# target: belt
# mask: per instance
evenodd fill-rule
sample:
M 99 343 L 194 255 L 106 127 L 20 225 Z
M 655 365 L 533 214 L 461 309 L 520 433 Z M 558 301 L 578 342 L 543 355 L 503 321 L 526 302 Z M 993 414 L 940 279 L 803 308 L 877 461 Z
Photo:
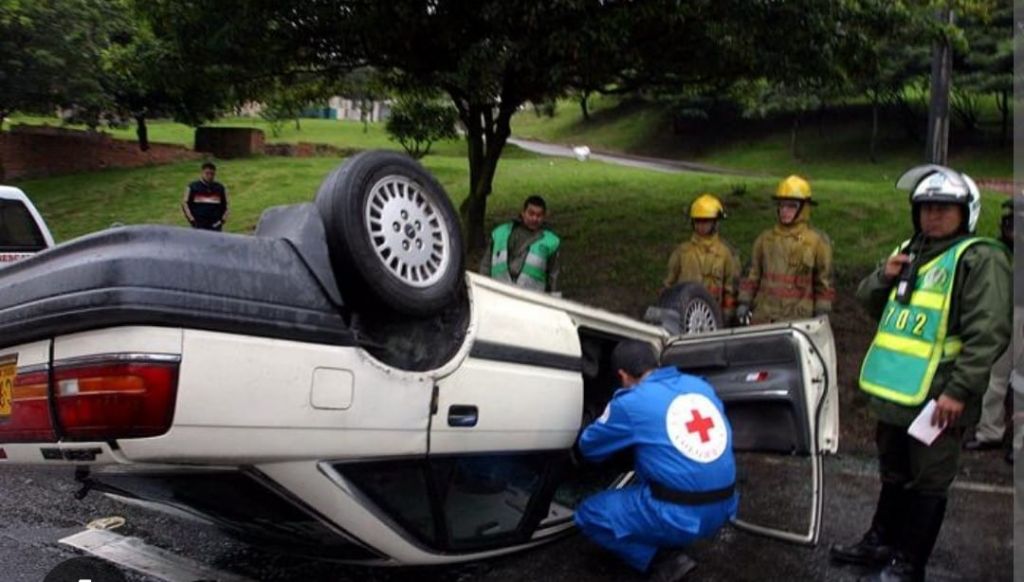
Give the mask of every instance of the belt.
M 691 492 L 674 490 L 659 484 L 651 482 L 650 487 L 653 497 L 661 501 L 682 505 L 704 505 L 726 500 L 731 498 L 735 492 L 735 483 L 719 489 L 706 491 Z

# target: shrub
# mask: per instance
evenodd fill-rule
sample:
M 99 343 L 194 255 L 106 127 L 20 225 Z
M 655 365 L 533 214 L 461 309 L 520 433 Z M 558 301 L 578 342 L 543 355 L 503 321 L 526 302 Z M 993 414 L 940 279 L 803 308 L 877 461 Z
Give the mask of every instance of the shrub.
M 457 115 L 453 107 L 438 99 L 423 98 L 416 96 L 407 96 L 399 99 L 394 105 L 386 124 L 386 129 L 392 140 L 397 141 L 410 156 L 418 159 L 428 154 L 433 142 L 444 139 L 453 139 L 458 136 L 456 129 Z

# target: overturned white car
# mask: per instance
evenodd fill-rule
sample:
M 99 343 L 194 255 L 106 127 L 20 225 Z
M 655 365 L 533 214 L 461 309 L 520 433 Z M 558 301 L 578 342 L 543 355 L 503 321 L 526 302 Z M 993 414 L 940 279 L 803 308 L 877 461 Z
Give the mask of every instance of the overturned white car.
M 624 337 L 647 340 L 661 349 L 662 362 L 708 378 L 725 401 L 737 450 L 806 461 L 801 485 L 809 497 L 804 527 L 788 532 L 742 521 L 739 525 L 807 544 L 817 540 L 822 502 L 821 454 L 836 451 L 838 430 L 834 347 L 828 323 L 820 320 L 675 337 L 656 326 L 464 273 L 457 219 L 441 186 L 415 162 L 393 153 L 370 152 L 354 156 L 325 180 L 313 204 L 269 209 L 252 237 L 164 227 L 122 227 L 72 241 L 0 270 L 0 464 L 63 465 L 87 489 L 213 524 L 243 539 L 287 551 L 344 561 L 389 564 L 422 564 L 464 561 L 526 548 L 571 530 L 573 507 L 588 492 L 629 482 L 628 461 L 584 469 L 571 466 L 568 453 L 583 423 L 600 413 L 616 387 L 608 362 L 611 348 Z M 758 502 L 753 488 L 745 488 L 741 465 L 740 492 L 747 502 Z
M 0 186 L 0 267 L 29 256 L 54 246 L 54 240 L 45 222 L 28 197 L 21 189 L 8 186 Z

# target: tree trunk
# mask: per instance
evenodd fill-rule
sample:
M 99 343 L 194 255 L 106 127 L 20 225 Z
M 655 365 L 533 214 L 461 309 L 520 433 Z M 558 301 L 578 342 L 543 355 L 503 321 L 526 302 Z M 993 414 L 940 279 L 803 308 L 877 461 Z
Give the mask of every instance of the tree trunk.
M 869 158 L 872 163 L 877 163 L 876 150 L 878 131 L 878 110 L 879 106 L 877 94 L 873 94 L 871 102 L 872 118 L 872 124 L 869 149 Z
M 6 177 L 3 156 L 3 149 L 4 148 L 0 147 L 0 182 L 4 181 Z M 8 112 L 0 109 L 0 141 L 4 140 L 3 139 L 3 125 L 7 117 Z
M 589 111 L 588 104 L 589 92 L 582 92 L 579 101 L 584 122 L 589 122 L 591 119 Z
M 800 119 L 798 112 L 794 116 L 791 128 L 791 154 L 794 159 L 799 159 L 797 137 Z
M 999 141 L 1000 147 L 1005 147 L 1008 139 L 1009 119 L 1009 98 L 1008 91 L 1004 90 L 997 94 L 997 103 L 1001 116 L 1001 122 L 1000 139 Z M 0 123 L 0 129 L 2 129 L 2 123 Z
M 295 125 L 296 132 L 297 131 L 301 131 L 300 120 L 299 116 L 294 119 Z
M 135 116 L 135 118 L 137 125 L 137 134 L 139 149 L 144 152 L 149 150 L 150 146 L 148 138 L 148 128 L 146 122 L 146 117 L 143 113 Z
M 470 185 L 469 194 L 460 207 L 460 213 L 464 229 L 464 244 L 467 251 L 482 248 L 486 242 L 486 234 L 484 226 L 486 216 L 487 198 L 492 191 L 493 181 L 501 154 L 510 134 L 510 118 L 520 103 L 502 103 L 496 118 L 493 109 L 490 105 L 467 105 L 454 98 L 462 121 L 466 129 L 466 133 L 470 174 Z
M 931 76 L 931 87 L 926 152 L 926 158 L 930 163 L 946 165 L 948 156 L 949 116 L 952 67 L 951 48 L 947 39 L 942 39 L 934 43 Z M 953 24 L 953 12 L 948 6 L 940 10 L 938 17 L 942 24 Z
M 825 123 L 827 106 L 827 102 L 823 99 L 822 99 L 817 110 L 818 132 L 819 137 L 824 137 L 825 133 Z

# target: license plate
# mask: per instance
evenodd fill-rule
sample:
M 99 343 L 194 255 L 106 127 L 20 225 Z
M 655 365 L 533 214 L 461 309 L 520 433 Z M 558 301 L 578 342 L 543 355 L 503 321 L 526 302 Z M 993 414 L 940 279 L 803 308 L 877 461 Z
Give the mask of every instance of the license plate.
M 0 358 L 0 420 L 7 420 L 11 415 L 13 399 L 13 388 L 17 367 L 17 356 L 5 356 Z
M 32 256 L 32 253 L 20 253 L 0 252 L 0 267 L 7 263 L 10 263 Z

